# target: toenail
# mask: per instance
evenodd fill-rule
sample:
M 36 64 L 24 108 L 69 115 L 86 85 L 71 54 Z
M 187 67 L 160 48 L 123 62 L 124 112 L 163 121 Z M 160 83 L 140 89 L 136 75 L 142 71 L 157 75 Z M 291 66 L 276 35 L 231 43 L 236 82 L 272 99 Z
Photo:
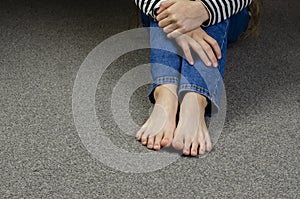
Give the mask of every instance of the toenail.
M 162 143 L 168 143 L 170 141 L 168 139 L 164 139 L 163 138 Z

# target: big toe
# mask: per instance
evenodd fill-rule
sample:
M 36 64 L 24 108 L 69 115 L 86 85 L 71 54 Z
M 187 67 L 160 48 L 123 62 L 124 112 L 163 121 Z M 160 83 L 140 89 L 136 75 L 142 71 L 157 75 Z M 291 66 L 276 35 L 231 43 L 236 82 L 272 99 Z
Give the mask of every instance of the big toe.
M 182 150 L 184 146 L 183 139 L 181 137 L 177 136 L 178 137 L 175 137 L 172 143 L 172 146 L 177 150 Z

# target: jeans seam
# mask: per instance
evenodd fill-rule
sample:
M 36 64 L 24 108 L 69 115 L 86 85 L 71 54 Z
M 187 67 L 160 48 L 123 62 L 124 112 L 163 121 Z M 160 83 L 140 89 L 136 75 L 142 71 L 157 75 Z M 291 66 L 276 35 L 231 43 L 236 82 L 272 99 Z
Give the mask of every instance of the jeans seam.
M 227 19 L 226 23 L 227 22 L 224 35 L 223 36 L 224 39 L 223 40 L 221 45 L 221 49 L 223 48 L 225 41 L 227 32 L 228 32 L 227 30 L 229 25 L 229 21 Z M 219 82 L 221 77 L 221 74 L 219 74 L 218 79 L 217 79 L 215 87 L 213 93 L 211 97 L 214 98 L 215 98 L 215 96 L 218 85 Z M 218 68 L 219 69 L 220 69 L 219 65 Z
M 226 30 L 223 36 L 224 40 L 223 38 L 223 41 L 221 45 L 221 49 L 222 49 L 225 41 L 225 36 L 227 33 L 227 32 Z M 227 22 L 225 30 L 229 29 L 228 28 L 229 23 L 230 22 L 226 21 Z
M 178 84 L 179 82 L 179 78 L 172 76 L 162 76 L 164 77 L 159 77 L 154 80 L 153 83 L 154 84 L 160 84 L 164 83 L 162 84 L 169 83 L 174 83 Z
M 179 93 L 180 91 L 180 90 L 185 89 L 191 89 L 195 88 L 196 90 L 203 91 L 208 95 L 210 96 L 209 91 L 206 89 L 198 85 L 194 84 L 180 84 Z

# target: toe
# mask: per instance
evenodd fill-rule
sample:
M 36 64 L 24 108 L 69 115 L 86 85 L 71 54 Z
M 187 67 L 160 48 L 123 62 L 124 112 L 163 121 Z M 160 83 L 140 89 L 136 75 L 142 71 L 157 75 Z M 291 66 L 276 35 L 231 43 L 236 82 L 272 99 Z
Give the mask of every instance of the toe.
M 199 154 L 202 155 L 205 153 L 205 147 L 206 147 L 204 139 L 201 139 L 200 141 Z
M 174 139 L 172 143 L 172 145 L 176 150 L 180 150 L 183 149 L 183 145 L 184 146 L 182 141 L 176 140 Z
M 175 136 L 172 142 L 172 146 L 177 150 L 182 150 L 184 146 L 183 140 L 183 136 L 179 133 L 175 133 Z
M 141 141 L 142 134 L 144 133 L 147 127 L 146 122 L 139 130 L 136 134 L 136 136 L 135 136 L 138 141 Z
M 186 155 L 190 155 L 191 145 L 191 141 L 189 140 L 185 140 L 183 151 L 183 154 Z
M 159 150 L 161 146 L 161 143 L 160 145 L 163 135 L 163 133 L 159 133 L 156 137 L 155 135 L 154 147 L 152 148 L 155 150 Z
M 211 140 L 209 135 L 207 135 L 206 138 L 206 151 L 210 152 L 212 149 L 212 145 Z
M 173 134 L 173 130 L 169 130 L 165 132 L 164 135 L 164 136 L 161 142 L 161 146 L 166 147 L 170 146 L 171 142 L 172 144 Z
M 135 138 L 136 136 L 136 140 L 140 141 L 141 140 L 142 132 L 144 132 L 140 129 L 136 134 Z
M 149 136 L 148 139 L 147 144 L 147 148 L 152 149 L 153 149 L 154 141 L 154 136 Z
M 144 132 L 141 138 L 141 141 L 143 145 L 147 145 L 148 135 L 145 133 Z
M 197 156 L 198 154 L 198 150 L 199 146 L 198 142 L 194 142 L 192 143 L 191 152 L 191 156 Z

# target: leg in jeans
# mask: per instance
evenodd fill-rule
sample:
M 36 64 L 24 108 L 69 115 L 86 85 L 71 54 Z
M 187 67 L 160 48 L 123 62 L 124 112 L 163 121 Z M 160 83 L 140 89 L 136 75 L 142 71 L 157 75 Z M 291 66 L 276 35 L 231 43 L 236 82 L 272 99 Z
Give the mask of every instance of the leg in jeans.
M 203 154 L 207 151 L 210 151 L 212 147 L 208 130 L 205 123 L 204 114 L 214 113 L 218 111 L 223 87 L 223 76 L 225 64 L 226 52 L 228 38 L 232 41 L 236 41 L 240 34 L 246 30 L 249 20 L 248 12 L 244 10 L 243 11 L 229 19 L 205 29 L 206 33 L 215 39 L 218 43 L 221 49 L 222 57 L 218 62 L 218 68 L 210 67 L 206 67 L 203 62 L 199 59 L 196 60 L 194 66 L 190 66 L 185 59 L 182 63 L 180 84 L 178 93 L 180 99 L 182 99 L 180 110 L 180 118 L 175 133 L 173 143 L 174 149 L 183 150 L 184 155 L 190 155 L 194 156 Z
M 225 21 L 209 27 L 205 29 L 205 32 L 217 41 L 221 49 L 222 57 L 218 62 L 218 67 L 207 67 L 201 60 L 196 58 L 193 67 L 184 59 L 182 61 L 181 75 L 178 95 L 181 102 L 179 122 L 176 129 L 173 143 L 174 149 L 183 150 L 184 155 L 190 155 L 195 156 L 199 154 L 201 155 L 205 153 L 205 151 L 210 151 L 212 148 L 210 137 L 205 123 L 204 114 L 212 111 L 216 112 L 218 108 L 223 84 L 222 85 L 223 80 L 222 75 L 224 71 L 227 42 L 227 35 L 229 24 L 229 20 L 225 20 Z M 211 109 L 206 107 L 214 107 Z
M 219 62 L 218 68 L 206 67 L 200 59 L 196 61 L 194 66 L 190 66 L 187 62 L 176 54 L 154 48 L 161 48 L 176 52 L 175 46 L 170 40 L 166 38 L 163 31 L 152 31 L 150 40 L 152 49 L 151 54 L 151 71 L 154 82 L 151 89 L 149 97 L 152 102 L 156 101 L 153 113 L 137 134 L 137 139 L 149 148 L 160 149 L 160 146 L 168 146 L 172 139 L 175 126 L 175 117 L 177 109 L 177 95 L 173 95 L 177 88 L 178 81 L 180 80 L 179 95 L 182 99 L 180 114 L 180 120 L 175 133 L 175 137 L 173 141 L 173 146 L 178 149 L 183 149 L 184 154 L 195 156 L 211 149 L 211 143 L 204 119 L 205 108 L 207 104 L 211 104 L 212 109 L 207 109 L 207 112 L 212 110 L 217 112 L 222 89 L 222 76 L 224 71 L 227 42 L 227 34 L 229 28 L 229 33 L 233 31 L 236 35 L 240 35 L 241 31 L 235 29 L 241 25 L 235 25 L 236 21 L 242 22 L 239 20 L 233 20 L 234 24 L 230 24 L 230 19 L 205 29 L 205 31 L 217 41 L 221 48 L 222 52 L 222 58 Z M 157 23 L 150 21 L 151 27 L 157 27 Z M 242 20 L 243 24 L 248 24 L 248 20 Z M 237 15 L 231 18 L 242 19 Z M 180 71 L 182 74 L 179 79 L 178 74 Z

